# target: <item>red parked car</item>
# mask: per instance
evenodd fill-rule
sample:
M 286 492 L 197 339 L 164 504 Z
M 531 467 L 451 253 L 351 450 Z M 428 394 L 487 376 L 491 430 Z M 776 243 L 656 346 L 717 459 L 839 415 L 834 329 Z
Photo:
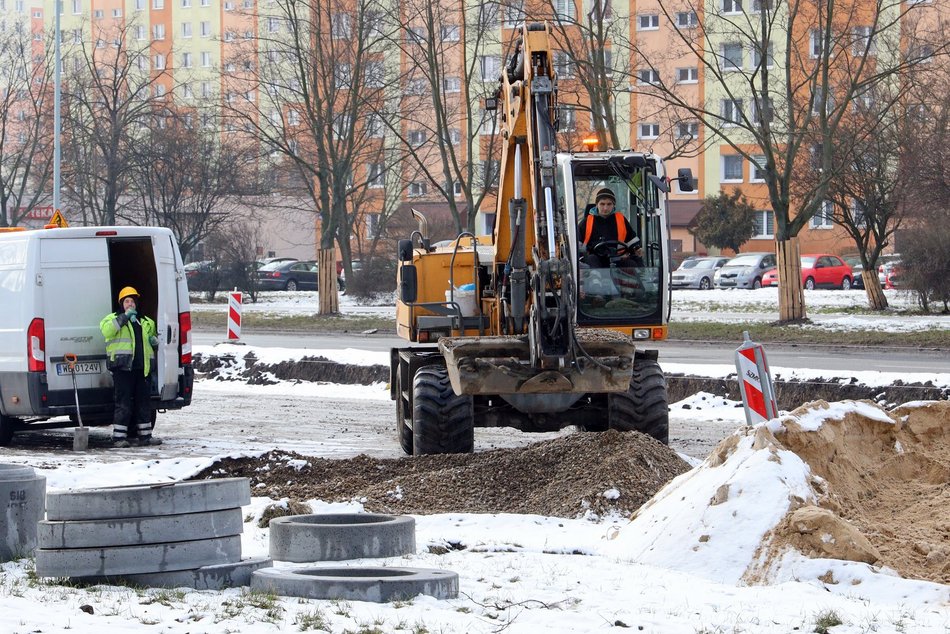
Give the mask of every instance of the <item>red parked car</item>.
M 808 254 L 801 256 L 801 273 L 803 288 L 811 290 L 819 287 L 828 288 L 839 288 L 845 290 L 851 290 L 853 275 L 851 267 L 838 256 L 829 254 Z M 762 280 L 762 287 L 778 286 L 777 269 L 771 269 L 764 274 Z

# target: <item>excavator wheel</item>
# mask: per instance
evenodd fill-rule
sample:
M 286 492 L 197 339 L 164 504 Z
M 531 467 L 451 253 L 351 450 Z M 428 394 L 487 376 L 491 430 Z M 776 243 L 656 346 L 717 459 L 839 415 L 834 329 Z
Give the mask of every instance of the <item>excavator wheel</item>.
M 404 390 L 401 368 L 396 374 L 396 431 L 400 446 L 406 454 L 412 455 L 413 451 L 413 431 L 411 425 L 411 415 L 408 402 L 403 394 Z
M 648 435 L 665 444 L 669 444 L 669 412 L 666 382 L 659 364 L 655 360 L 637 359 L 634 364 L 633 375 L 630 387 L 626 392 L 613 393 L 608 396 L 608 410 L 609 428 L 621 431 L 638 431 Z
M 474 451 L 474 413 L 472 396 L 457 396 L 452 388 L 447 371 L 444 367 L 428 366 L 419 369 L 415 375 L 413 383 L 412 426 L 412 455 L 470 453 Z

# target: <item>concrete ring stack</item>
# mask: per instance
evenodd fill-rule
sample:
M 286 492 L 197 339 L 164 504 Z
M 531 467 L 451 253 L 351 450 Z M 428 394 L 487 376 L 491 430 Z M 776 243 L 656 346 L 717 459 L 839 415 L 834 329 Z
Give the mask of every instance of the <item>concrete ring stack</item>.
M 221 479 L 53 492 L 47 495 L 47 519 L 37 524 L 36 574 L 42 577 L 67 577 L 88 582 L 122 582 L 151 587 L 190 587 L 198 589 L 217 589 L 249 584 L 252 570 L 271 565 L 269 558 L 241 559 L 242 506 L 250 503 L 250 487 L 247 478 Z

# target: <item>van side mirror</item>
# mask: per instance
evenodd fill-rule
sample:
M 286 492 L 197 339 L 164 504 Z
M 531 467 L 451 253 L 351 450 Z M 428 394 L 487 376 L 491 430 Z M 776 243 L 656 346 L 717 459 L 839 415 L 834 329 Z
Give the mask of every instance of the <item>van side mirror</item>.
M 693 178 L 692 173 L 690 168 L 679 168 L 677 174 L 677 181 L 679 182 L 680 192 L 694 192 L 696 184 Z
M 418 286 L 417 273 L 416 266 L 412 264 L 402 264 L 399 269 L 400 273 L 399 297 L 402 303 L 409 304 L 417 302 Z

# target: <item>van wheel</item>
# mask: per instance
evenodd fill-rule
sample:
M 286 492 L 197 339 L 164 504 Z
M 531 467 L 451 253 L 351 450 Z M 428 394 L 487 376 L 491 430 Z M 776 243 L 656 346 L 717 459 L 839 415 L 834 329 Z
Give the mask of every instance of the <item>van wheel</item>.
M 10 446 L 17 424 L 17 419 L 0 414 L 0 446 Z

